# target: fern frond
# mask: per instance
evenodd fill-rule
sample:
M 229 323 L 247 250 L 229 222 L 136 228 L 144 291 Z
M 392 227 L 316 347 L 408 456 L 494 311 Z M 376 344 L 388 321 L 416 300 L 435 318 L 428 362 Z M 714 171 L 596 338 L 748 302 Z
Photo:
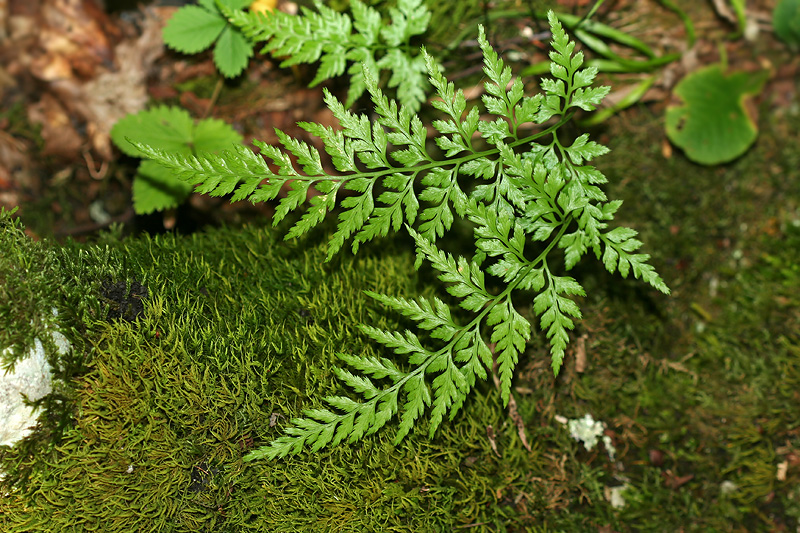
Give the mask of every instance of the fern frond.
M 252 43 L 265 43 L 261 53 L 268 53 L 275 57 L 283 57 L 282 67 L 320 62 L 316 74 L 310 85 L 314 86 L 325 80 L 347 73 L 351 76 L 345 107 L 349 107 L 368 89 L 362 76 L 367 69 L 374 72 L 389 71 L 388 87 L 395 88 L 398 100 L 415 112 L 426 98 L 428 85 L 424 59 L 420 55 L 412 56 L 405 51 L 412 37 L 426 32 L 431 15 L 423 0 L 398 0 L 396 8 L 390 9 L 390 23 L 383 23 L 379 12 L 358 0 L 350 0 L 352 16 L 336 11 L 316 0 L 313 10 L 302 6 L 300 15 L 292 15 L 276 10 L 264 14 L 221 8 L 227 19 Z
M 608 271 L 633 275 L 665 293 L 669 290 L 648 261 L 634 230 L 609 227 L 621 202 L 608 200 L 600 187 L 607 179 L 589 164 L 608 150 L 583 135 L 568 143 L 559 132 L 575 111 L 593 108 L 609 89 L 590 87 L 597 71 L 582 68 L 583 58 L 551 13 L 552 47 L 551 79 L 542 81 L 543 94 L 525 96 L 523 84 L 494 52 L 480 27 L 478 41 L 484 55 L 485 95 L 481 104 L 468 108 L 464 94 L 445 78 L 437 61 L 424 50 L 420 53 L 437 98 L 431 104 L 443 114 L 427 128 L 411 108 L 386 97 L 377 84 L 377 65 L 365 60 L 359 72 L 376 110 L 373 118 L 355 114 L 326 91 L 325 100 L 339 124 L 338 129 L 302 122 L 303 129 L 320 139 L 334 169 L 330 170 L 317 148 L 279 132 L 280 147 L 257 143 L 261 157 L 240 149 L 220 155 L 179 156 L 141 145 L 136 147 L 203 191 L 254 201 L 275 200 L 283 192 L 276 209 L 275 223 L 308 202 L 309 206 L 287 236 L 298 237 L 322 221 L 338 205 L 337 225 L 328 250 L 329 258 L 350 240 L 354 252 L 365 242 L 404 228 L 415 242 L 418 266 L 429 261 L 455 304 L 452 310 L 443 300 L 368 294 L 429 333 L 421 338 L 411 330 L 389 331 L 363 324 L 360 331 L 396 356 L 339 355 L 349 369 L 337 368 L 337 378 L 362 398 L 359 402 L 340 395 L 325 398 L 330 409 L 308 409 L 276 441 L 246 457 L 282 457 L 309 447 L 312 451 L 346 440 L 350 443 L 378 430 L 396 415 L 400 419 L 395 442 L 404 438 L 429 407 L 430 436 L 448 415 L 451 419 L 460 410 L 477 379 L 486 379 L 497 363 L 502 400 L 509 403 L 514 370 L 530 338 L 533 316 L 549 342 L 553 372 L 561 368 L 572 328 L 582 315 L 576 299 L 586 294 L 577 280 L 553 269 L 552 255 L 561 254 L 567 271 L 592 250 Z M 321 57 L 333 48 L 301 42 L 298 37 L 329 16 L 333 27 L 326 38 L 342 38 L 355 27 L 362 44 L 382 40 L 397 44 L 425 28 L 426 19 L 409 8 L 421 0 L 399 0 L 390 30 L 377 29 L 378 22 L 371 10 L 355 1 L 353 27 L 342 16 L 322 9 L 299 20 L 276 14 L 275 21 L 291 26 L 290 36 L 276 37 L 255 23 L 250 29 L 286 53 L 301 57 Z M 458 216 L 474 227 L 475 251 L 471 258 L 450 254 L 438 245 Z M 532 307 L 514 301 L 519 291 L 534 291 Z M 502 282 L 498 295 L 487 289 L 486 275 Z M 429 150 L 428 131 L 442 153 L 434 157 Z M 529 122 L 539 129 L 523 137 Z M 320 193 L 305 202 L 311 188 Z

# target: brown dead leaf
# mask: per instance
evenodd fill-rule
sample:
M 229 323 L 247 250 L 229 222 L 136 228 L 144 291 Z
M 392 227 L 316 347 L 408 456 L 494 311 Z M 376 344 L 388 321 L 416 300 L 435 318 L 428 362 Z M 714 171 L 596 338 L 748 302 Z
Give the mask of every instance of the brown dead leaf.
M 7 71 L 19 79 L 19 90 L 30 90 L 25 86 L 36 87 L 37 94 L 43 88 L 44 93 L 39 100 L 31 105 L 28 114 L 32 122 L 42 124 L 45 144 L 44 153 L 74 160 L 79 159 L 86 144 L 103 161 L 111 160 L 112 154 L 109 133 L 112 126 L 124 115 L 142 110 L 148 100 L 146 81 L 152 64 L 164 51 L 160 33 L 164 23 L 155 10 L 147 9 L 140 24 L 141 35 L 123 38 L 122 23 L 109 17 L 95 0 L 27 0 L 10 0 L 9 13 L 10 40 L 0 43 L 0 55 L 9 59 Z
M 125 40 L 114 49 L 115 63 L 111 68 L 105 69 L 95 77 L 82 84 L 75 79 L 60 81 L 52 84 L 53 91 L 69 104 L 70 109 L 86 121 L 89 140 L 93 149 L 103 159 L 108 160 L 112 158 L 109 133 L 114 124 L 127 114 L 142 111 L 149 99 L 146 87 L 147 76 L 152 65 L 163 53 L 163 43 L 160 36 L 163 22 L 154 10 L 146 10 L 142 28 L 142 34 L 134 40 Z
M 8 0 L 0 0 L 0 40 L 8 39 L 8 31 L 7 31 L 9 15 L 8 4 Z
M 57 98 L 49 93 L 42 95 L 41 100 L 28 108 L 28 118 L 32 123 L 41 124 L 42 128 L 40 133 L 44 143 L 42 155 L 53 155 L 65 158 L 72 158 L 78 155 L 83 141 L 80 135 L 73 125 L 70 116 Z
M 178 84 L 200 77 L 213 76 L 216 72 L 216 68 L 212 60 L 208 58 L 208 60 L 196 63 L 178 62 L 173 66 L 175 83 Z
M 518 435 L 523 445 L 527 451 L 531 452 L 531 447 L 527 440 L 524 422 L 518 412 L 517 405 L 512 393 L 509 397 L 508 409 L 509 415 L 517 429 Z
M 212 100 L 209 98 L 201 98 L 191 91 L 186 91 L 180 95 L 179 99 L 181 106 L 189 111 L 192 115 L 199 116 L 204 116 L 208 111 L 212 104 Z
M 47 81 L 76 77 L 87 79 L 96 75 L 99 69 L 112 63 L 113 59 L 113 43 L 120 35 L 119 30 L 98 4 L 92 0 L 43 0 L 40 4 L 40 8 L 37 19 L 39 26 L 37 34 L 38 39 L 30 71 L 40 79 Z
M 2 124 L 0 124 L 0 191 L 9 189 L 14 181 L 11 176 L 12 172 L 15 168 L 19 168 L 26 164 L 26 155 L 25 157 L 26 144 L 21 140 L 2 130 Z
M 738 26 L 738 20 L 736 15 L 728 4 L 725 0 L 712 0 L 713 5 L 718 15 L 722 18 L 733 24 Z

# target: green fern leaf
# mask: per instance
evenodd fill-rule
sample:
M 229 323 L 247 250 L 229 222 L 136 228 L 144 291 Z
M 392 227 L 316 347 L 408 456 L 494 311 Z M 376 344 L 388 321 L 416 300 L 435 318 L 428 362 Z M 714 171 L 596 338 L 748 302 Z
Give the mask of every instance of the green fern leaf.
M 417 300 L 409 300 L 404 298 L 392 297 L 375 293 L 371 291 L 364 291 L 367 295 L 409 318 L 418 322 L 418 328 L 431 331 L 431 336 L 446 342 L 451 340 L 459 330 L 452 320 L 449 307 L 437 297 L 431 302 L 421 297 Z
M 408 433 L 413 429 L 415 421 L 422 415 L 426 408 L 430 406 L 432 401 L 430 390 L 424 379 L 424 374 L 420 374 L 412 377 L 406 382 L 404 389 L 407 399 L 403 406 L 403 410 L 395 439 L 395 444 L 399 444 Z
M 274 222 L 306 206 L 286 237 L 303 235 L 335 210 L 337 224 L 328 248 L 329 259 L 349 241 L 355 253 L 363 243 L 404 229 L 414 240 L 418 269 L 423 261 L 430 263 L 453 303 L 453 309 L 442 298 L 415 298 L 365 293 L 413 323 L 414 330 L 393 331 L 362 324 L 361 331 L 381 347 L 380 355 L 342 355 L 335 375 L 361 400 L 357 401 L 340 394 L 324 399 L 329 408 L 309 408 L 272 443 L 248 455 L 246 459 L 279 457 L 364 438 L 399 417 L 395 443 L 406 437 L 429 408 L 430 437 L 448 415 L 450 419 L 463 407 L 477 379 L 486 379 L 497 364 L 502 401 L 510 402 L 514 370 L 532 334 L 530 316 L 548 339 L 552 369 L 556 374 L 562 366 L 571 331 L 582 315 L 577 300 L 586 294 L 579 282 L 550 265 L 572 269 L 591 249 L 607 270 L 636 277 L 668 293 L 632 228 L 608 228 L 622 202 L 608 200 L 599 186 L 608 180 L 589 163 L 608 151 L 584 135 L 565 143 L 561 129 L 578 109 L 591 109 L 608 91 L 590 86 L 597 71 L 582 68 L 583 60 L 552 13 L 551 79 L 541 82 L 543 93 L 526 97 L 524 87 L 490 45 L 481 27 L 477 39 L 484 56 L 485 94 L 481 102 L 469 108 L 463 92 L 446 79 L 437 61 L 423 49 L 415 59 L 391 51 L 376 61 L 371 46 L 378 42 L 403 43 L 426 28 L 428 15 L 418 13 L 421 0 L 399 0 L 387 30 L 370 8 L 353 0 L 353 20 L 320 5 L 298 17 L 278 13 L 267 17 L 225 12 L 249 39 L 265 41 L 272 52 L 290 55 L 289 61 L 320 60 L 322 76 L 343 71 L 342 57 L 363 61 L 349 73 L 358 74 L 376 109 L 372 118 L 354 113 L 325 90 L 325 101 L 339 124 L 338 128 L 305 123 L 300 126 L 321 141 L 321 149 L 278 132 L 279 147 L 256 143 L 260 156 L 241 148 L 222 154 L 174 154 L 139 142 L 135 149 L 209 194 L 233 194 L 235 199 L 276 202 Z M 387 97 L 377 84 L 380 69 L 389 65 L 397 73 L 420 72 L 422 63 L 437 96 L 431 105 L 442 114 L 427 128 L 411 106 Z M 449 254 L 438 245 L 460 218 L 473 227 L 474 251 L 471 257 Z M 515 293 L 534 291 L 531 313 L 515 304 Z M 486 276 L 492 277 L 501 286 L 497 291 L 488 290 Z M 346 48 L 344 56 L 325 60 L 326 54 Z M 538 126 L 536 133 L 521 136 L 531 122 Z M 330 25 L 315 37 L 308 37 L 321 23 Z M 398 95 L 408 100 L 402 89 L 403 81 L 397 78 Z M 428 149 L 433 143 L 442 151 L 435 156 Z
M 266 13 L 249 13 L 239 10 L 223 9 L 224 16 L 252 43 L 265 42 L 262 52 L 285 58 L 281 63 L 282 67 L 319 62 L 319 67 L 310 85 L 314 86 L 325 80 L 347 73 L 352 77 L 345 107 L 350 107 L 368 88 L 363 79 L 365 70 L 390 72 L 388 87 L 396 88 L 397 100 L 415 112 L 426 98 L 428 85 L 424 60 L 421 56 L 412 56 L 405 51 L 411 38 L 425 32 L 430 19 L 430 13 L 422 0 L 400 0 L 395 8 L 390 10 L 391 22 L 384 25 L 379 13 L 359 0 L 351 0 L 352 16 L 337 12 L 318 0 L 314 4 L 314 10 L 302 6 L 300 15 L 291 15 L 277 10 Z

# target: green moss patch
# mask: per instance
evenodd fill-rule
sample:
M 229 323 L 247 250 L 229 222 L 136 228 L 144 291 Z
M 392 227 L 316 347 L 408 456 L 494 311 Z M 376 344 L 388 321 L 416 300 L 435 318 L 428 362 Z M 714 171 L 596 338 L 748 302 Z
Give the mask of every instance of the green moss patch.
M 264 228 L 211 230 L 202 235 L 121 240 L 109 234 L 93 245 L 26 243 L 51 255 L 49 272 L 67 289 L 62 304 L 86 369 L 73 374 L 68 419 L 59 437 L 43 428 L 20 446 L 0 451 L 0 464 L 10 472 L 0 510 L 1 531 L 380 531 L 425 532 L 456 531 L 765 531 L 796 528 L 800 517 L 800 451 L 800 357 L 798 188 L 796 147 L 770 139 L 796 139 L 797 129 L 763 137 L 754 148 L 726 169 L 697 167 L 681 157 L 660 160 L 661 123 L 652 121 L 613 141 L 615 150 L 603 170 L 616 185 L 611 194 L 629 199 L 619 213 L 647 239 L 674 295 L 666 298 L 582 264 L 577 267 L 589 294 L 581 304 L 584 314 L 559 379 L 553 379 L 542 334 L 534 332 L 512 388 L 531 451 L 524 448 L 514 421 L 491 383 L 481 383 L 456 417 L 428 440 L 426 423 L 398 446 L 392 446 L 394 424 L 361 442 L 278 461 L 242 462 L 245 454 L 279 436 L 290 419 L 330 394 L 346 394 L 331 372 L 338 352 L 375 354 L 376 347 L 355 328 L 358 322 L 389 328 L 405 326 L 361 292 L 366 289 L 398 296 L 433 295 L 429 269 L 413 270 L 413 252 L 400 243 L 364 248 L 355 259 L 346 254 L 325 265 L 325 235 L 287 243 Z M 602 448 L 586 451 L 553 416 L 577 418 L 588 414 L 606 423 L 618 457 L 612 462 Z M 140 317 L 131 321 L 106 319 L 115 299 L 101 297 L 104 283 L 129 298 L 136 282 L 148 290 Z M 614 509 L 608 500 L 612 488 L 623 487 L 624 508 Z M 586 368 L 579 372 L 575 362 L 585 355 Z
M 324 247 L 282 243 L 271 230 L 252 228 L 240 231 L 220 230 L 185 238 L 171 236 L 118 242 L 111 253 L 123 267 L 121 279 L 136 279 L 147 288 L 143 314 L 137 321 L 107 320 L 102 312 L 89 321 L 93 348 L 87 357 L 89 370 L 77 380 L 73 423 L 50 453 L 30 447 L 3 451 L 3 462 L 31 473 L 4 501 L 0 523 L 4 531 L 39 531 L 46 527 L 67 531 L 442 531 L 463 524 L 501 524 L 517 515 L 506 487 L 533 482 L 509 470 L 508 460 L 521 465 L 528 461 L 522 448 L 504 444 L 515 432 L 505 422 L 498 395 L 487 386 L 437 439 L 412 437 L 393 448 L 390 429 L 360 443 L 286 461 L 243 463 L 244 454 L 278 436 L 289 419 L 330 393 L 343 393 L 331 370 L 339 351 L 358 353 L 374 351 L 355 327 L 359 322 L 394 328 L 362 290 L 366 288 L 406 296 L 419 290 L 410 250 L 365 253 L 324 264 Z M 504 456 L 494 456 L 486 437 L 486 425 L 495 427 Z M 84 248 L 71 243 L 73 253 Z

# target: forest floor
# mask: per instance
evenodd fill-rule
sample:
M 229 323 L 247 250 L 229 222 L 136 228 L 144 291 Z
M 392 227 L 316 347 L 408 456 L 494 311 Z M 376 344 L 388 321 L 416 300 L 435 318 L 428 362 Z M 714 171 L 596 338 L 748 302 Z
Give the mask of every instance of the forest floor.
M 770 29 L 773 1 L 749 2 L 747 31 L 738 36 L 734 13 L 726 2 L 675 2 L 692 19 L 698 42 L 688 51 L 682 20 L 659 2 L 605 2 L 595 17 L 660 49 L 683 51 L 681 58 L 645 74 L 601 74 L 601 81 L 612 86 L 611 102 L 621 100 L 630 86 L 653 74 L 654 82 L 638 103 L 585 130 L 613 151 L 595 162 L 609 179 L 608 196 L 625 200 L 617 221 L 638 231 L 672 294 L 668 297 L 605 274 L 590 260 L 575 269 L 589 293 L 561 375 L 554 380 L 542 339 L 534 340 L 519 365 L 514 388 L 518 413 L 504 413 L 490 385 L 479 391 L 493 409 L 469 403 L 444 434 L 421 450 L 399 449 L 392 460 L 407 461 L 408 471 L 390 490 L 383 486 L 381 504 L 398 506 L 393 530 L 402 531 L 402 518 L 432 512 L 430 523 L 474 531 L 800 531 L 800 137 L 799 56 L 775 38 Z M 115 222 L 130 236 L 175 231 L 189 236 L 266 220 L 272 208 L 194 195 L 179 209 L 142 216 L 132 211 L 131 185 L 138 161 L 121 155 L 109 141 L 109 130 L 123 115 L 157 103 L 183 106 L 195 117 L 217 117 L 230 123 L 248 139 L 277 143 L 274 127 L 305 139 L 297 121 L 335 123 L 322 101 L 322 88 L 306 88 L 314 68 L 283 69 L 266 56 L 256 56 L 243 77 L 222 81 L 208 54 L 187 57 L 165 49 L 159 33 L 174 7 L 104 10 L 88 2 L 57 0 L 21 3 L 10 0 L 4 23 L 11 30 L 0 49 L 0 207 L 17 207 L 31 237 L 92 242 Z M 765 84 L 746 109 L 759 130 L 757 142 L 742 157 L 723 165 L 703 166 L 692 162 L 665 137 L 664 118 L 675 84 L 688 73 L 723 59 L 731 70 L 769 74 Z M 519 59 L 515 71 L 544 60 L 547 43 L 525 41 L 523 28 L 539 28 L 528 2 L 510 1 L 486 9 L 481 1 L 465 11 L 463 25 L 490 21 L 496 48 Z M 554 421 L 556 416 L 579 418 L 587 414 L 603 422 L 617 453 L 612 460 L 601 446 L 587 451 Z M 480 73 L 467 61 L 473 48 L 445 60 L 448 75 L 476 99 L 480 94 Z M 344 523 L 374 503 L 361 492 L 363 506 L 339 507 L 322 497 L 313 509 L 338 513 L 328 524 Z M 270 511 L 286 513 L 308 493 L 283 495 Z M 590 1 L 551 2 L 557 9 L 582 14 Z M 347 486 L 355 473 L 325 471 L 332 486 Z M 276 475 L 272 472 L 259 497 L 275 497 Z M 307 464 L 291 463 L 300 478 L 320 475 Z M 347 89 L 335 80 L 323 85 L 342 97 Z M 365 449 L 385 452 L 385 442 L 376 438 Z M 447 34 L 437 33 L 441 50 L 447 49 Z M 620 486 L 624 505 L 611 506 Z M 474 502 L 459 500 L 458 491 L 468 491 Z M 349 454 L 325 457 L 330 466 Z M 476 471 L 467 490 L 465 469 Z M 486 424 L 464 421 L 479 413 Z M 425 447 L 425 439 L 416 436 L 413 445 Z M 414 531 L 426 531 L 417 516 Z M 256 487 L 256 477 L 241 484 Z M 494 11 L 519 15 L 491 16 Z

